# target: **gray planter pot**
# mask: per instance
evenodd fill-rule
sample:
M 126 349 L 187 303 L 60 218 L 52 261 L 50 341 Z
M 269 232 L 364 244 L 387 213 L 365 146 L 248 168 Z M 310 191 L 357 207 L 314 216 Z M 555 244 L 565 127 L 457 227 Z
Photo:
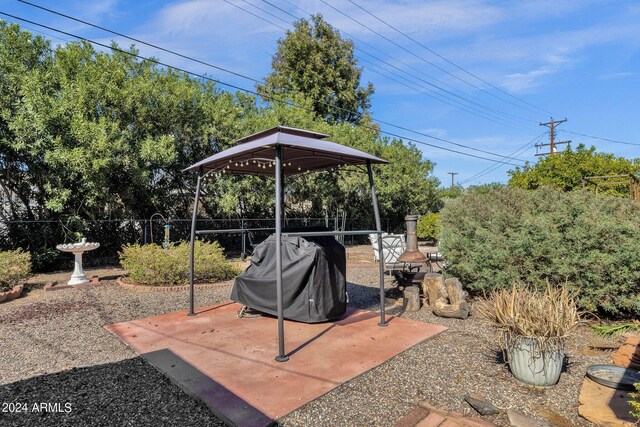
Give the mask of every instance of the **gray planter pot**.
M 564 337 L 552 338 L 536 337 L 514 336 L 505 336 L 507 360 L 512 374 L 520 381 L 526 384 L 541 387 L 550 387 L 554 385 L 558 382 L 563 364 L 564 358 Z

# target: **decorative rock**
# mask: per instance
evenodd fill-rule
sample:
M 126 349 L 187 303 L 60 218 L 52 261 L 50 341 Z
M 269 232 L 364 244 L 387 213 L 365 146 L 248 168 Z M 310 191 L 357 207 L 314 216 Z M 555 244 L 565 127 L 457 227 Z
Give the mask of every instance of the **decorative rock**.
M 542 408 L 539 413 L 539 415 L 547 420 L 555 427 L 573 427 L 574 423 L 568 419 L 561 415 L 556 412 L 546 408 Z
M 428 418 L 426 418 L 415 426 L 418 427 L 446 426 L 450 427 L 454 426 L 459 427 L 495 427 L 495 424 L 489 422 L 478 417 L 466 417 L 462 414 L 457 412 L 444 410 L 433 406 L 428 401 L 418 402 L 419 407 L 425 408 L 430 412 L 430 416 L 437 414 L 447 419 L 445 422 L 439 423 L 433 423 Z
M 470 394 L 466 396 L 465 395 L 464 400 L 478 412 L 482 415 L 492 415 L 497 414 L 501 411 L 489 402 L 482 396 L 475 394 Z
M 630 415 L 629 392 L 618 390 L 601 385 L 585 377 L 579 399 L 578 415 L 600 426 L 617 427 L 632 427 L 636 425 L 634 418 Z
M 418 287 L 414 286 L 409 286 L 405 288 L 403 293 L 404 297 L 403 298 L 403 307 L 404 311 L 409 312 L 415 312 L 420 310 L 420 291 Z
M 511 409 L 507 409 L 507 413 L 511 427 L 553 427 L 548 422 L 532 418 L 525 415 L 519 411 Z
M 629 336 L 624 344 L 613 354 L 612 359 L 613 363 L 616 365 L 635 370 L 640 370 L 640 336 Z
M 3 302 L 7 302 L 15 299 L 21 296 L 22 292 L 24 288 L 24 285 L 20 284 L 15 286 L 10 290 L 5 292 L 0 292 L 0 303 Z

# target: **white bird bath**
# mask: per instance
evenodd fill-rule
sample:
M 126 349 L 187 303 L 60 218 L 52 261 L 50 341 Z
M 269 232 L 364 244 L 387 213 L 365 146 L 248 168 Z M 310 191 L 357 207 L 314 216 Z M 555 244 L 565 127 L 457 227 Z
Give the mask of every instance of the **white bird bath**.
M 70 280 L 67 284 L 70 285 L 77 285 L 91 282 L 85 275 L 82 264 L 82 254 L 87 251 L 97 249 L 100 245 L 99 243 L 91 242 L 87 242 L 85 237 L 81 242 L 69 244 L 60 244 L 55 247 L 60 251 L 73 253 L 75 257 L 74 270 Z

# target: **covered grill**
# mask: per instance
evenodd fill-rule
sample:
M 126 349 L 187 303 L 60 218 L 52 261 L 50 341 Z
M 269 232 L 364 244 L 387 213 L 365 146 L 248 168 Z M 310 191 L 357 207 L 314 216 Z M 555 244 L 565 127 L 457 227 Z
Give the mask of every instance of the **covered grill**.
M 340 318 L 346 312 L 346 256 L 344 247 L 333 237 L 328 236 L 314 237 L 294 237 L 282 236 L 282 271 L 284 318 L 307 323 L 315 323 Z M 274 296 L 276 292 L 276 252 L 275 235 L 272 235 L 255 248 L 250 265 L 235 281 L 231 296 L 232 300 L 260 311 L 277 316 L 277 305 Z

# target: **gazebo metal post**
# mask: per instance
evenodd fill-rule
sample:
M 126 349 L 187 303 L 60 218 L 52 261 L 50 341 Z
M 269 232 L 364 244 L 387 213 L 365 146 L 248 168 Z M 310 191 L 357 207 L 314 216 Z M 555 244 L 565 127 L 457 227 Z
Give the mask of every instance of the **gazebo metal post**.
M 274 359 L 279 362 L 286 362 L 290 358 L 285 355 L 284 336 L 283 299 L 282 268 L 282 256 L 281 252 L 282 230 L 282 198 L 283 194 L 282 181 L 282 152 L 281 145 L 275 145 L 275 212 L 276 228 L 275 232 L 276 258 L 276 288 L 277 306 L 278 328 L 278 337 L 279 353 Z
M 196 223 L 200 194 L 203 172 L 202 166 L 198 171 L 196 190 L 195 194 L 192 218 L 191 226 L 190 239 L 189 273 L 189 311 L 188 315 L 193 316 L 196 314 L 194 310 L 194 253 L 195 241 Z
M 379 278 L 381 314 L 381 318 L 378 324 L 379 326 L 384 327 L 388 326 L 385 316 L 385 305 L 384 282 L 384 261 L 382 243 L 382 237 L 381 233 L 382 229 L 378 203 L 377 199 L 371 162 L 367 160 L 367 170 L 371 192 L 372 201 L 376 225 L 376 229 L 378 233 L 377 237 L 379 258 Z

